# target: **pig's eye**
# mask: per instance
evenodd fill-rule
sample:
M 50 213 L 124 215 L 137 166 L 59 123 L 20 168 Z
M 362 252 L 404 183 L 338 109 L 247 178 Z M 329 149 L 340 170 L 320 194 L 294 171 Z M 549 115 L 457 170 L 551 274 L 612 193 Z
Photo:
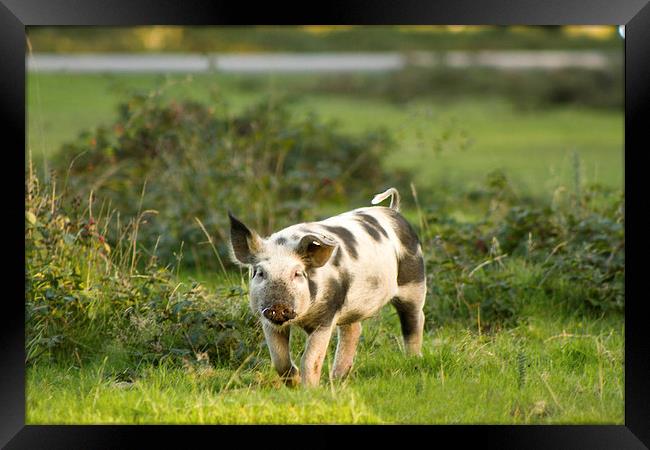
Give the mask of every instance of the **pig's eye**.
M 266 276 L 265 275 L 264 271 L 260 268 L 256 268 L 255 272 L 254 273 L 254 278 L 258 278 L 262 279 Z
M 302 278 L 306 277 L 305 276 L 304 272 L 300 270 L 296 270 L 294 273 L 294 278 L 298 279 Z

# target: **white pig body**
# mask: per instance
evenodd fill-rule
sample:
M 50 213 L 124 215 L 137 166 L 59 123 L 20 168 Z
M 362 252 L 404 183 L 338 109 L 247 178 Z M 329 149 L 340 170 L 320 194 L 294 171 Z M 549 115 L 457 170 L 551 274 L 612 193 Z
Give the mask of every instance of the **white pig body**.
M 399 315 L 406 349 L 410 353 L 420 354 L 424 320 L 423 309 L 426 286 L 421 246 L 414 230 L 398 211 L 399 197 L 397 191 L 392 188 L 374 199 L 392 196 L 391 208 L 376 206 L 356 209 L 321 221 L 296 224 L 281 230 L 263 239 L 231 216 L 231 240 L 236 261 L 251 267 L 250 299 L 251 309 L 260 315 L 273 362 L 278 372 L 291 384 L 297 383 L 301 371 L 304 385 L 318 385 L 322 363 L 333 329 L 338 327 L 339 339 L 333 372 L 333 376 L 345 376 L 350 370 L 361 330 L 361 321 L 377 314 L 391 300 Z M 300 371 L 293 364 L 288 353 L 289 330 L 292 325 L 301 327 L 309 336 Z
M 308 332 L 316 326 L 329 320 L 328 313 L 335 314 L 332 318 L 337 324 L 347 324 L 368 318 L 374 315 L 387 303 L 397 295 L 398 256 L 402 250 L 397 236 L 389 222 L 390 209 L 382 207 L 367 207 L 344 213 L 321 221 L 294 225 L 279 231 L 269 237 L 269 242 L 286 239 L 286 246 L 295 247 L 305 234 L 325 235 L 339 242 L 328 264 L 311 271 L 309 278 L 316 286 L 313 303 L 303 317 L 298 318 L 294 323 L 302 327 Z M 332 303 L 331 292 L 326 287 L 329 280 L 340 281 L 346 277 L 350 280 L 345 297 L 341 305 L 336 304 L 336 299 Z M 375 236 L 380 236 L 384 239 L 375 240 L 366 230 L 360 219 L 359 213 L 374 218 L 388 236 L 388 239 L 377 230 Z

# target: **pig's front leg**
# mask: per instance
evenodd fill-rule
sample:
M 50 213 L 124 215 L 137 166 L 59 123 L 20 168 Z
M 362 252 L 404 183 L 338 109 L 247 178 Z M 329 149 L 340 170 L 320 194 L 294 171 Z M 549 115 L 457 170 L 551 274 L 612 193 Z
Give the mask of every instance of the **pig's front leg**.
M 314 330 L 307 338 L 306 348 L 301 361 L 301 368 L 302 382 L 303 386 L 309 387 L 318 386 L 319 384 L 322 367 L 334 326 L 334 323 L 322 326 Z
M 354 323 L 345 325 L 340 325 L 338 328 L 338 341 L 335 358 L 334 367 L 331 375 L 335 378 L 342 378 L 347 376 L 352 366 L 362 329 L 362 325 L 359 321 Z
M 284 382 L 290 386 L 294 386 L 298 384 L 300 380 L 300 375 L 298 369 L 291 360 L 289 344 L 290 330 L 288 326 L 279 329 L 267 323 L 263 323 L 263 329 L 267 344 L 274 367 Z

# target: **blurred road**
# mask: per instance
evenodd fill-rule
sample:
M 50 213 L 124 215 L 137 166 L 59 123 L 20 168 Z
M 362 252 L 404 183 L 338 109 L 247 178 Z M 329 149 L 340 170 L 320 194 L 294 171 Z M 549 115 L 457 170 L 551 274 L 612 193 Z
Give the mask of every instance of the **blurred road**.
M 377 72 L 398 70 L 409 64 L 424 67 L 444 66 L 457 67 L 481 66 L 508 69 L 553 69 L 569 67 L 579 67 L 595 69 L 606 67 L 610 62 L 608 55 L 594 51 L 486 51 L 474 52 L 453 51 L 436 53 L 423 52 L 403 53 L 330 53 L 296 54 L 278 53 L 254 54 L 44 54 L 30 54 L 26 61 L 28 70 L 44 72 L 204 72 L 212 71 L 242 73 L 289 72 L 350 72 L 354 71 Z

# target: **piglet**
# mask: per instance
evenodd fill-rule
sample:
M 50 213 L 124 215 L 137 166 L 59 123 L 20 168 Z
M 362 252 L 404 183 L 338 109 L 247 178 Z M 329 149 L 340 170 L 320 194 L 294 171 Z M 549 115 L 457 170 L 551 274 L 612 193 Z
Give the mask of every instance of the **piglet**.
M 346 376 L 351 369 L 362 328 L 361 321 L 377 314 L 390 301 L 398 312 L 406 353 L 421 355 L 426 287 L 425 271 L 421 246 L 416 232 L 399 212 L 400 195 L 394 187 L 372 198 L 373 206 L 391 196 L 390 207 L 377 206 L 360 208 L 319 221 L 295 224 L 263 238 L 228 212 L 230 223 L 230 239 L 233 261 L 250 269 L 249 297 L 252 313 L 259 315 L 273 365 L 287 385 L 317 386 L 329 342 L 335 328 L 338 332 L 338 341 L 331 377 L 338 378 Z M 302 328 L 308 336 L 299 371 L 291 359 L 289 341 L 292 326 Z

